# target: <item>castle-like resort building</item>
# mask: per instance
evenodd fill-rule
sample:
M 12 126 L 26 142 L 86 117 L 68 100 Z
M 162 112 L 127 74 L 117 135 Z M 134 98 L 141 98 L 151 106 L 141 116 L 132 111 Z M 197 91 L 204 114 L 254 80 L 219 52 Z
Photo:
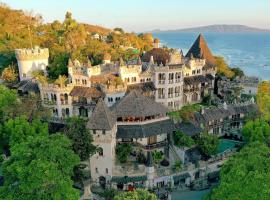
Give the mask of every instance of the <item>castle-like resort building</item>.
M 170 183 L 176 184 L 183 183 L 188 185 L 194 180 L 204 174 L 213 172 L 218 169 L 210 164 L 201 163 L 200 167 L 195 167 L 195 163 L 188 165 L 184 148 L 180 149 L 173 145 L 172 134 L 178 127 L 168 115 L 169 111 L 176 111 L 189 104 L 200 103 L 204 97 L 213 93 L 216 70 L 215 60 L 202 35 L 200 35 L 188 52 L 185 57 L 180 50 L 171 50 L 168 61 L 158 64 L 155 60 L 155 55 L 151 55 L 149 60 L 138 59 L 126 62 L 122 60 L 111 62 L 111 57 L 108 53 L 104 53 L 103 64 L 92 66 L 90 61 L 82 63 L 77 60 L 68 60 L 68 78 L 67 83 L 53 84 L 36 80 L 32 76 L 33 72 L 37 70 L 41 71 L 46 75 L 46 67 L 48 66 L 49 50 L 36 47 L 32 49 L 18 49 L 14 51 L 18 62 L 20 79 L 22 83 L 20 87 L 30 83 L 37 84 L 43 105 L 51 109 L 52 113 L 52 121 L 56 123 L 63 123 L 66 118 L 76 116 L 88 119 L 87 126 L 91 131 L 95 143 L 101 150 L 90 158 L 91 183 L 105 187 L 114 187 L 120 189 L 124 189 L 128 187 L 138 187 L 142 186 L 151 188 Z M 239 130 L 242 125 L 244 116 L 250 111 L 255 109 L 254 102 L 238 105 L 223 105 L 222 107 L 210 110 L 203 110 L 199 113 L 196 113 L 194 118 L 189 125 L 196 127 L 199 132 L 207 131 L 221 136 L 225 134 L 229 134 L 229 130 Z M 160 151 L 170 163 L 170 167 L 179 159 L 187 169 L 183 172 L 172 171 L 171 167 L 163 168 L 158 167 L 153 161 L 152 151 Z M 116 145 L 124 143 L 132 144 L 133 150 L 129 163 L 123 165 L 116 160 Z M 145 155 L 146 161 L 142 164 L 133 162 L 139 154 Z M 154 48 L 160 48 L 159 41 L 155 39 Z M 193 134 L 192 130 L 186 134 Z M 227 120 L 226 126 L 224 120 Z

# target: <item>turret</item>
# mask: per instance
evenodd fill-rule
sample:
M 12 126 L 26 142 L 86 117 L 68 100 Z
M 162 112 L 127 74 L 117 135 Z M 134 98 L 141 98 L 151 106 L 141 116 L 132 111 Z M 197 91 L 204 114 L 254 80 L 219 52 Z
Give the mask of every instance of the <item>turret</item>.
M 153 160 L 151 152 L 148 151 L 147 154 L 146 172 L 148 184 L 148 187 L 151 188 L 153 187 L 154 183 L 153 183 L 155 172 Z
M 33 47 L 35 48 L 29 49 L 16 49 L 15 52 L 16 57 L 18 64 L 19 73 L 20 81 L 30 79 L 32 78 L 32 73 L 35 71 L 40 70 L 44 72 L 45 75 L 46 73 L 46 69 L 48 65 L 49 52 L 50 51 L 46 48 L 43 49 L 37 46 Z

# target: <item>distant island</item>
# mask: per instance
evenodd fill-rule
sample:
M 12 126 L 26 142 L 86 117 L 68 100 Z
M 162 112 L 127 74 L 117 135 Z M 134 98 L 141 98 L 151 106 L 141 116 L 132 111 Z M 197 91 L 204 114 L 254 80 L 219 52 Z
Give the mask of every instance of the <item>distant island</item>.
M 204 26 L 189 28 L 180 29 L 170 30 L 156 30 L 150 31 L 155 33 L 162 32 L 198 32 L 202 33 L 211 32 L 220 33 L 239 32 L 247 32 L 245 33 L 252 32 L 270 32 L 270 30 L 268 29 L 263 29 L 251 27 L 243 25 L 228 25 L 223 24 L 219 25 L 214 25 Z

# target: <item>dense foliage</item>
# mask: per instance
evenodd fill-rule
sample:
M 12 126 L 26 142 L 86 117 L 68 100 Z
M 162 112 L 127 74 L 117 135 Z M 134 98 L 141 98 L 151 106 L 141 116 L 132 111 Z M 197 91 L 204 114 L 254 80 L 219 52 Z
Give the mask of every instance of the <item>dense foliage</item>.
M 96 147 L 92 144 L 93 140 L 92 136 L 89 129 L 86 126 L 86 121 L 83 119 L 75 117 L 74 117 L 67 120 L 66 128 L 64 132 L 71 141 L 74 152 L 80 157 L 81 161 L 83 161 L 87 159 L 96 152 Z
M 226 199 L 234 200 L 247 199 L 245 200 L 262 199 L 269 199 L 270 191 L 269 192 L 270 182 L 270 148 L 266 145 L 262 143 L 255 142 L 244 147 L 240 152 L 229 159 L 222 168 L 221 173 L 221 182 L 219 186 L 213 190 L 207 198 L 209 200 L 228 200 Z
M 216 154 L 217 153 L 218 153 L 219 140 L 217 136 L 212 134 L 206 133 L 204 133 L 198 137 L 196 141 L 198 147 L 203 154 L 207 156 L 211 156 Z
M 180 131 L 176 131 L 173 135 L 174 143 L 176 146 L 181 148 L 182 147 L 190 147 L 195 144 L 194 140 L 190 137 L 186 135 Z
M 157 200 L 157 199 L 156 195 L 151 193 L 146 190 L 140 189 L 136 189 L 138 190 L 127 192 L 117 194 L 114 198 L 114 200 Z
M 261 82 L 259 85 L 257 96 L 257 104 L 260 111 L 266 119 L 270 120 L 270 81 L 263 81 L 265 82 Z
M 1 127 L 1 132 L 0 139 L 3 147 L 9 147 L 11 156 L 3 162 L 3 174 L 5 179 L 4 186 L 0 188 L 0 198 L 3 199 L 78 199 L 78 192 L 72 187 L 73 183 L 71 177 L 73 174 L 73 169 L 79 162 L 79 158 L 72 150 L 70 141 L 63 135 L 57 134 L 49 135 L 47 124 L 43 123 L 38 120 L 33 120 L 32 122 L 28 122 L 25 117 L 18 117 L 20 118 L 11 119 L 5 122 Z
M 129 144 L 118 144 L 116 147 L 116 152 L 117 160 L 121 163 L 126 163 L 130 154 L 132 151 L 132 146 Z
M 5 179 L 4 186 L 0 188 L 0 199 L 19 199 L 23 200 L 40 199 L 65 199 L 76 200 L 80 197 L 78 191 L 72 187 L 73 183 L 71 179 L 74 166 L 79 163 L 79 158 L 72 152 L 70 141 L 62 135 L 57 134 L 49 136 L 43 136 L 31 137 L 27 140 L 18 144 L 13 145 L 11 148 L 11 157 L 5 161 L 3 165 L 3 172 Z
M 86 24 L 80 23 L 73 19 L 71 13 L 67 12 L 63 22 L 56 21 L 46 24 L 42 23 L 42 16 L 31 13 L 26 13 L 20 10 L 13 10 L 1 3 L 0 8 L 0 69 L 16 63 L 14 49 L 19 48 L 29 48 L 34 45 L 45 47 L 50 49 L 50 58 L 48 71 L 50 78 L 55 79 L 60 75 L 67 75 L 68 72 L 67 67 L 69 57 L 80 60 L 82 62 L 86 62 L 89 57 L 93 65 L 101 63 L 104 53 L 110 53 L 112 57 L 112 60 L 116 61 L 122 58 L 127 60 L 137 57 L 144 51 L 149 51 L 152 47 L 153 38 L 151 34 L 143 34 L 137 35 L 134 33 L 125 33 L 120 27 L 114 30 L 110 30 L 105 28 Z M 96 33 L 97 33 L 101 36 L 100 39 L 96 39 L 91 36 Z
M 228 78 L 233 78 L 235 74 L 233 70 L 230 68 L 229 67 L 227 63 L 226 62 L 223 57 L 218 57 L 220 56 L 216 57 L 215 57 L 217 65 L 217 72 L 219 75 L 226 76 Z

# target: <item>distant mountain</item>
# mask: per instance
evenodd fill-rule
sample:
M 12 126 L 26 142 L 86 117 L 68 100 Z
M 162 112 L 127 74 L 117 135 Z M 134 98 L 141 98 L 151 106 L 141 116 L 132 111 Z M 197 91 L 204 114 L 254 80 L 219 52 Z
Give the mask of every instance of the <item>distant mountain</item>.
M 210 25 L 208 26 L 202 26 L 198 27 L 181 29 L 171 30 L 153 30 L 152 32 L 156 33 L 161 32 L 195 32 L 199 33 L 212 32 L 218 33 L 238 32 L 247 32 L 245 33 L 252 32 L 270 32 L 270 30 L 251 27 L 243 25 Z

